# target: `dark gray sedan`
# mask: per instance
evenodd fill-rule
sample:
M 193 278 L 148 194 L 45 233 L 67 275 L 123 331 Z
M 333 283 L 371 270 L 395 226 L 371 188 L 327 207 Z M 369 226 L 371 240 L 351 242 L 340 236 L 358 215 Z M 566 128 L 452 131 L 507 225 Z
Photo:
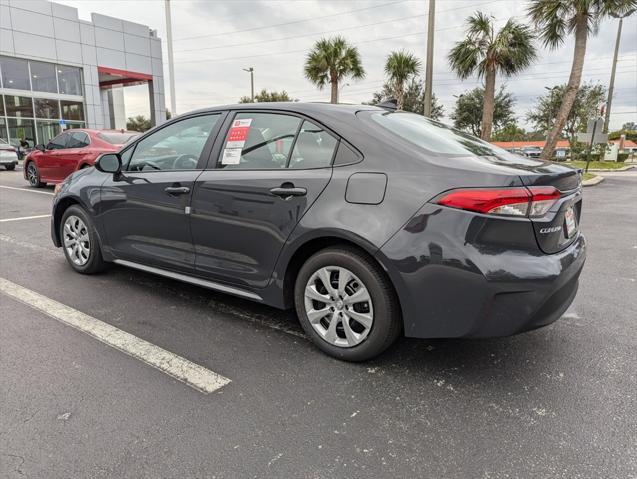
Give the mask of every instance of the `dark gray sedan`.
M 578 227 L 581 210 L 581 172 L 513 154 L 422 116 L 378 107 L 291 103 L 231 105 L 185 114 L 149 131 L 115 154 L 103 154 L 94 168 L 78 171 L 57 187 L 52 216 L 52 238 L 56 246 L 62 247 L 70 265 L 79 273 L 96 273 L 109 261 L 282 308 L 295 308 L 305 332 L 325 353 L 350 361 L 366 360 L 384 351 L 401 334 L 421 338 L 506 336 L 546 325 L 558 319 L 574 299 L 585 258 L 585 240 Z

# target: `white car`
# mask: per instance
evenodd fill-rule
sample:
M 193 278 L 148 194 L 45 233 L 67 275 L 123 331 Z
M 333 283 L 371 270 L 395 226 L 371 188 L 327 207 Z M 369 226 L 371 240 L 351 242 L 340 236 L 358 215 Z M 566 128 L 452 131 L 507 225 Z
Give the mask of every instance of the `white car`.
M 5 140 L 0 137 L 0 165 L 5 167 L 8 170 L 14 170 L 18 162 L 18 157 L 16 149 Z

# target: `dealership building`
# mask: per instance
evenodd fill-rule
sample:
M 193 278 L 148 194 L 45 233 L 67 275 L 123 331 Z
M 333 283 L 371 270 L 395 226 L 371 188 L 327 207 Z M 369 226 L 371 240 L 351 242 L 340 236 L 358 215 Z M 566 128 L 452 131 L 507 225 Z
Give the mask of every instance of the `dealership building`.
M 78 18 L 78 9 L 42 0 L 0 0 L 0 137 L 17 146 L 22 138 L 31 144 L 45 143 L 66 128 L 126 129 L 126 106 L 124 100 L 124 88 L 133 85 L 147 85 L 151 123 L 158 124 L 166 120 L 161 41 L 150 27 L 120 19 L 92 13 L 90 22 Z

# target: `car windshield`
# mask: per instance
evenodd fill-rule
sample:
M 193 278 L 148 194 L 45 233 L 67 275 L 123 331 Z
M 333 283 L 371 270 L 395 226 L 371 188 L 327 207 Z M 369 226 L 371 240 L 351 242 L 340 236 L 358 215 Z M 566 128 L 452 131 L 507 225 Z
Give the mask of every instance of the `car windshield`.
M 404 112 L 373 112 L 370 117 L 374 122 L 393 133 L 433 153 L 458 156 L 495 156 L 502 160 L 509 160 L 519 162 L 519 156 L 466 133 L 420 115 Z
M 118 145 L 126 143 L 133 138 L 134 138 L 140 135 L 136 132 L 123 132 L 125 133 L 117 132 L 101 132 L 97 134 L 98 138 L 107 142 L 111 144 Z

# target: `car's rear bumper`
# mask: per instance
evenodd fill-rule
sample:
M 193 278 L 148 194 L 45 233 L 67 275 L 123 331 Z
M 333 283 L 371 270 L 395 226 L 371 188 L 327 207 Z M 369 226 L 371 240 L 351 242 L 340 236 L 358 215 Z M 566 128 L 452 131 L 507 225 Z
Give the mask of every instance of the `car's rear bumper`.
M 578 287 L 578 279 L 585 261 L 587 243 L 581 233 L 566 249 L 554 254 L 544 254 L 530 244 L 524 246 L 522 238 L 508 237 L 504 229 L 500 238 L 494 239 L 485 224 L 474 221 L 464 212 L 447 210 L 434 212 L 432 207 L 428 214 L 422 215 L 423 226 L 419 228 L 409 224 L 395 235 L 378 253 L 379 259 L 385 265 L 399 296 L 403 314 L 405 335 L 412 337 L 430 338 L 443 337 L 493 337 L 510 335 L 547 325 L 558 319 L 573 301 Z M 489 235 L 489 244 L 482 244 L 481 239 Z M 529 224 L 528 238 L 535 240 Z
M 10 156 L 8 155 L 0 155 L 0 165 L 16 165 L 18 164 L 18 160 L 17 155 Z

